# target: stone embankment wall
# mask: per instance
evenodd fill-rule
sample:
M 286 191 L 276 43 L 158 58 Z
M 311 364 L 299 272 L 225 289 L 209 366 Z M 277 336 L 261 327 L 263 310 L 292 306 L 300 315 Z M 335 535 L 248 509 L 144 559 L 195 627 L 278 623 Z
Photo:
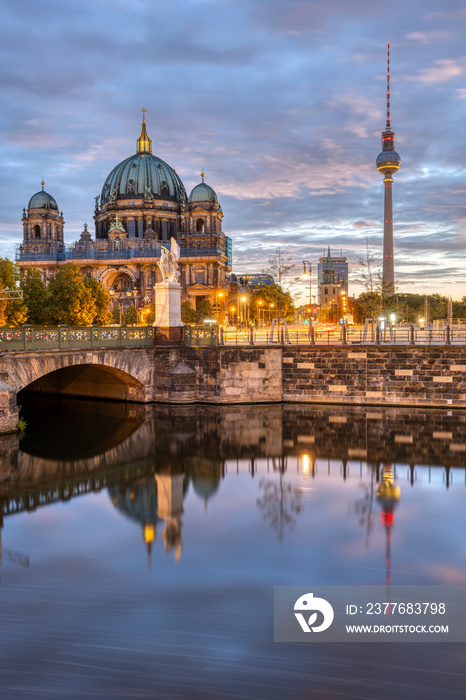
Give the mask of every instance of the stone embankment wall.
M 282 397 L 284 401 L 305 401 L 331 403 L 425 406 L 466 406 L 466 348 L 449 346 L 408 347 L 382 346 L 352 347 L 330 347 L 283 348 L 283 368 Z
M 193 401 L 228 403 L 292 401 L 296 402 L 377 405 L 440 406 L 466 407 L 466 347 L 401 347 L 301 346 L 268 347 L 256 346 L 248 348 L 198 348 L 156 349 L 153 400 L 182 403 Z

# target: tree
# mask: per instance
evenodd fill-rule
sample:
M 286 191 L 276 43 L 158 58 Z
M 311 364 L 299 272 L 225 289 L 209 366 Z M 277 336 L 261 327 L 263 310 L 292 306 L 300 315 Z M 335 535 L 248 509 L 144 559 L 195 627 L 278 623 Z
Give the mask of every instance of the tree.
M 45 285 L 42 281 L 39 269 L 29 268 L 27 272 L 26 276 L 21 285 L 23 292 L 24 301 L 27 308 L 27 323 L 34 325 L 42 326 L 47 324 L 49 320 L 49 296 Z
M 213 318 L 213 311 L 211 305 L 209 301 L 204 298 L 199 304 L 196 310 L 196 321 L 198 324 L 202 324 L 206 318 Z
M 268 317 L 275 318 L 279 317 L 293 320 L 295 315 L 295 307 L 290 292 L 286 292 L 278 285 L 267 285 L 256 291 L 250 295 L 249 308 L 250 318 L 259 320 L 261 314 L 260 309 L 265 309 L 262 313 Z M 261 300 L 263 304 L 258 304 Z
M 130 305 L 127 309 L 124 314 L 124 323 L 127 325 L 136 325 L 138 320 L 137 313 L 137 311 L 134 305 Z
M 115 305 L 111 313 L 111 323 L 117 324 L 119 325 L 122 321 L 122 313 L 120 304 L 116 304 L 118 305 Z
M 95 306 L 95 315 L 92 323 L 102 326 L 108 325 L 111 321 L 112 316 L 109 309 L 110 297 L 106 291 L 103 288 L 100 282 L 94 278 L 89 278 L 84 281 L 85 286 L 91 293 Z
M 12 299 L 0 301 L 0 326 L 13 326 L 20 325 L 26 322 L 27 314 L 27 308 L 23 299 Z M 19 267 L 7 258 L 0 258 L 0 291 L 17 291 L 19 288 L 20 274 Z
M 195 310 L 191 306 L 190 301 L 186 301 L 181 304 L 181 319 L 183 323 L 188 324 L 197 323 L 197 315 Z
M 276 284 L 274 286 L 279 288 L 283 294 L 283 286 L 285 285 L 289 287 L 296 283 L 296 278 L 285 280 L 287 273 L 295 267 L 295 265 L 289 256 L 284 255 L 281 247 L 277 246 L 273 257 L 268 259 L 268 268 L 266 269 L 266 273 L 271 274 Z M 282 308 L 282 298 L 280 294 L 277 294 L 276 300 L 276 304 L 278 312 L 278 319 L 286 317 L 286 314 Z
M 96 306 L 92 292 L 85 284 L 77 263 L 67 263 L 58 270 L 56 275 L 50 282 L 48 288 L 50 303 L 50 317 L 53 324 L 61 324 L 81 326 L 91 325 L 96 315 Z

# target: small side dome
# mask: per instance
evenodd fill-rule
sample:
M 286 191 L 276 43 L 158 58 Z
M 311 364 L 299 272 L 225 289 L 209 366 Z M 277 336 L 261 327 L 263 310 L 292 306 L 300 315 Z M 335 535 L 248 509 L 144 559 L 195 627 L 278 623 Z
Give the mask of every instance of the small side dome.
M 204 173 L 201 174 L 202 182 L 195 186 L 191 192 L 188 199 L 189 203 L 203 202 L 207 202 L 211 203 L 218 204 L 218 198 L 216 193 L 213 188 L 208 185 L 204 182 Z
M 42 190 L 33 195 L 29 201 L 28 205 L 28 209 L 50 209 L 58 211 L 58 206 L 56 200 L 48 193 L 44 189 L 44 181 L 41 182 Z

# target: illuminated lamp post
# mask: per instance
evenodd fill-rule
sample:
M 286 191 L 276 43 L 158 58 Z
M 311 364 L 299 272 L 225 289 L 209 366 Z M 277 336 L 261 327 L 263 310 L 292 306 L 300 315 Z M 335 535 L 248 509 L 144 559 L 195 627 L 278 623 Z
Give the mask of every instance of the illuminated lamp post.
M 219 291 L 217 288 L 216 293 L 216 315 L 217 324 L 218 326 L 219 307 L 220 309 L 219 299 L 223 298 L 224 294 L 223 291 Z
M 259 326 L 261 322 L 261 314 L 263 302 L 264 301 L 260 300 L 258 301 L 259 309 Z
M 122 314 L 121 301 L 122 300 L 118 299 L 119 310 L 120 314 L 120 327 L 122 324 Z M 113 299 L 115 292 L 114 287 L 110 288 L 109 293 L 112 298 Z
M 272 309 L 274 307 L 274 303 L 269 303 L 268 316 L 269 327 L 271 324 L 271 307 Z
M 244 295 L 241 299 L 242 305 L 242 325 L 243 323 L 245 327 L 246 325 L 246 305 L 247 299 Z

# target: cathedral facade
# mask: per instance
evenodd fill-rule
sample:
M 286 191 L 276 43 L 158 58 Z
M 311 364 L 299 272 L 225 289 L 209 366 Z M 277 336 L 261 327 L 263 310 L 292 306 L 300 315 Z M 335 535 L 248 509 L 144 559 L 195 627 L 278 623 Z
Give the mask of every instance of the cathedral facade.
M 153 308 L 155 297 L 154 285 L 163 279 L 157 264 L 163 247 L 170 249 L 171 238 L 176 240 L 180 249 L 179 267 L 183 301 L 189 301 L 194 309 L 201 300 L 207 299 L 214 305 L 228 285 L 228 276 L 231 269 L 231 240 L 222 231 L 223 213 L 214 189 L 203 180 L 187 195 L 184 186 L 176 171 L 160 158 L 152 154 L 152 145 L 143 119 L 141 134 L 137 142 L 137 152 L 116 165 L 105 180 L 100 194 L 95 199 L 94 215 L 95 233 L 93 238 L 86 223 L 79 240 L 68 247 L 64 242 L 64 220 L 56 201 L 44 188 L 32 196 L 23 214 L 23 241 L 15 258 L 23 276 L 30 267 L 39 269 L 45 283 L 54 276 L 58 268 L 66 262 L 76 262 L 84 276 L 97 278 L 112 299 L 112 306 L 120 305 L 123 311 L 132 304 L 142 312 Z M 215 306 L 217 313 L 224 311 Z

